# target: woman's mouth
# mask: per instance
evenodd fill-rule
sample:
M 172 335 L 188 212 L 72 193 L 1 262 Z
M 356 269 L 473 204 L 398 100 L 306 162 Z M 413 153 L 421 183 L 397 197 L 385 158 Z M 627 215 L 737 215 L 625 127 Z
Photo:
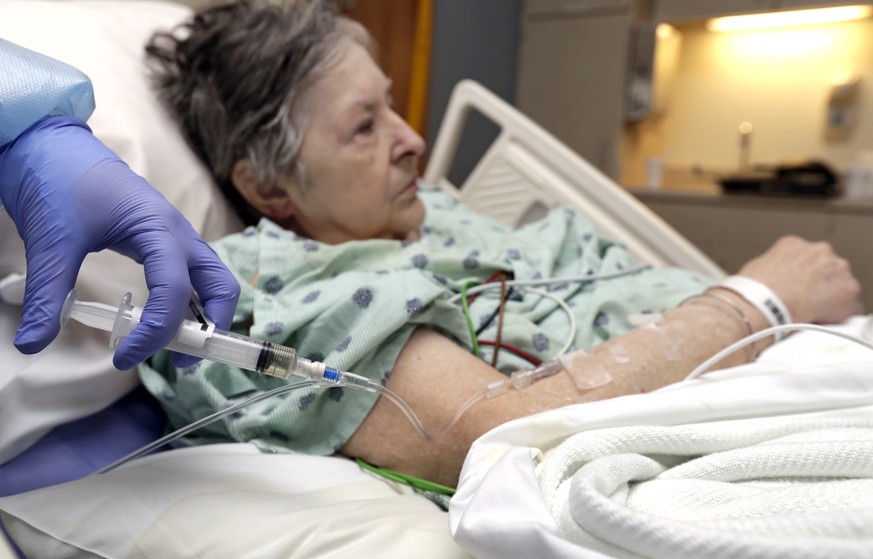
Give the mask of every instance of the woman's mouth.
M 402 197 L 413 196 L 417 193 L 419 189 L 418 182 L 417 178 L 414 179 L 408 184 L 398 193 L 398 197 Z

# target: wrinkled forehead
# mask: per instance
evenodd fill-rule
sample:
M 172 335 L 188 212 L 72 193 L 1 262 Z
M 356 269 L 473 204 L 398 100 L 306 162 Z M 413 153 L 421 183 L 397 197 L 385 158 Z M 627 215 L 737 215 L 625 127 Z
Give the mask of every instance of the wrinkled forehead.
M 348 118 L 357 110 L 364 109 L 384 98 L 391 83 L 379 67 L 368 49 L 356 42 L 348 40 L 337 51 L 338 56 L 306 91 L 305 107 L 313 117 L 341 120 Z

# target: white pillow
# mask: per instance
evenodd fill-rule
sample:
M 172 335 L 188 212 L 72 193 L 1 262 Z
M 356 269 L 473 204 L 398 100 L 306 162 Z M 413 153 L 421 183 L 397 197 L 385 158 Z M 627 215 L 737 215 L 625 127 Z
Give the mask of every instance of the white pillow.
M 208 241 L 241 229 L 241 224 L 201 163 L 188 148 L 174 124 L 150 90 L 144 63 L 143 45 L 156 29 L 170 29 L 190 15 L 190 9 L 178 4 L 154 1 L 66 0 L 2 0 L 0 23 L 0 37 L 76 66 L 93 80 L 97 108 L 88 122 L 96 135 L 176 206 Z M 68 323 L 60 337 L 44 352 L 35 356 L 21 356 L 11 343 L 20 315 L 20 308 L 0 304 L 0 403 L 0 464 L 14 457 L 53 427 L 98 411 L 118 399 L 138 383 L 136 374 L 119 372 L 112 366 L 107 334 Z M 93 300 L 116 305 L 127 290 L 133 292 L 135 304 L 144 304 L 147 293 L 141 266 L 117 254 L 107 251 L 87 257 L 76 286 L 81 300 Z M 0 277 L 25 271 L 23 244 L 7 214 L 0 214 Z

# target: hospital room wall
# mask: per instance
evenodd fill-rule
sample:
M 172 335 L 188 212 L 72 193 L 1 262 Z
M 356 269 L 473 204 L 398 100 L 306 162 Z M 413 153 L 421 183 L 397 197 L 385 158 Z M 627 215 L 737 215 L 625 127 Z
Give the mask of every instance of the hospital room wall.
M 818 158 L 843 173 L 873 148 L 873 120 L 870 109 L 873 99 L 873 19 L 741 33 L 713 33 L 696 26 L 681 28 L 658 40 L 658 50 L 672 42 L 672 60 L 660 60 L 672 66 L 672 71 L 654 83 L 658 103 L 646 119 L 630 128 L 625 140 L 633 138 L 637 144 L 626 143 L 622 166 L 622 184 L 642 187 L 645 183 L 645 160 L 651 157 L 662 158 L 665 168 L 665 187 L 687 190 L 715 189 L 715 185 L 691 179 L 691 169 L 696 168 L 709 175 L 737 171 L 741 157 L 738 126 L 741 122 L 753 123 L 748 163 L 770 165 L 798 159 Z M 843 134 L 828 133 L 828 109 L 834 87 L 856 80 L 858 85 L 851 111 L 851 122 Z
M 654 157 L 665 164 L 664 182 L 669 186 L 697 190 L 695 167 L 716 171 L 735 170 L 739 157 L 738 125 L 747 120 L 754 125 L 751 155 L 754 163 L 773 165 L 800 158 L 821 158 L 843 173 L 866 151 L 873 149 L 873 119 L 868 108 L 873 100 L 873 19 L 758 33 L 712 33 L 702 29 L 707 16 L 870 2 L 844 0 L 610 0 L 527 0 L 523 14 L 516 106 L 609 176 L 627 186 L 646 186 L 646 161 Z M 657 79 L 662 39 L 648 57 L 656 72 L 651 110 L 643 120 L 635 120 L 628 110 L 631 95 L 641 84 L 631 79 L 631 68 L 640 55 L 633 47 L 645 43 L 637 33 L 653 31 L 658 21 L 678 22 L 680 41 L 674 41 L 674 71 L 667 82 Z M 825 133 L 827 106 L 835 85 L 859 78 L 854 127 L 841 139 Z

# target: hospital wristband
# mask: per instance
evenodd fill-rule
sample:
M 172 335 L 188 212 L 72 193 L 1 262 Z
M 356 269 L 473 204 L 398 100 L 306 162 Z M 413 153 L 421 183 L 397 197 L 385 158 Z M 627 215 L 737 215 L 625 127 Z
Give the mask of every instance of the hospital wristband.
M 753 279 L 744 276 L 732 275 L 721 281 L 717 286 L 735 292 L 761 312 L 771 325 L 776 326 L 790 324 L 793 320 L 790 312 L 782 300 L 766 285 Z M 775 333 L 775 340 L 778 341 L 784 337 L 785 332 Z

